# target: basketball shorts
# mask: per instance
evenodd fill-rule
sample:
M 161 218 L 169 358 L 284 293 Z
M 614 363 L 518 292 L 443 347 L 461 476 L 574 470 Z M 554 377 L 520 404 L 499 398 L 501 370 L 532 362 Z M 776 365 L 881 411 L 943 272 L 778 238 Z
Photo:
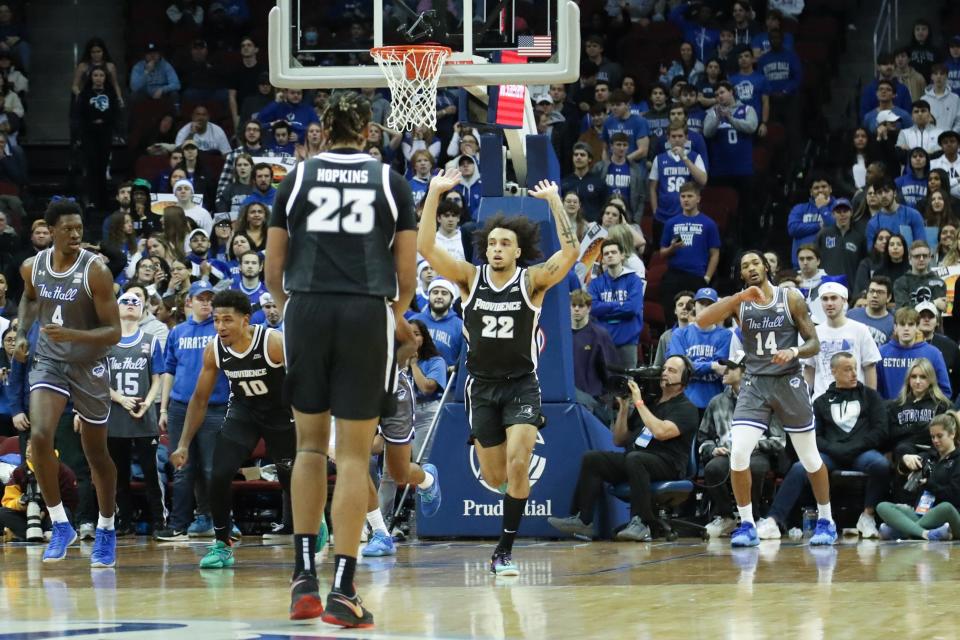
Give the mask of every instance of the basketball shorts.
M 392 311 L 385 299 L 371 296 L 336 294 L 308 294 L 293 293 L 287 304 L 284 319 L 284 346 L 287 372 L 284 389 L 284 401 L 298 411 L 312 415 L 330 411 L 334 417 L 349 420 L 367 420 L 379 417 L 387 397 L 392 399 L 395 367 L 393 358 L 395 325 Z
M 801 432 L 814 430 L 813 410 L 807 385 L 801 373 L 778 376 L 759 376 L 745 375 L 739 393 L 732 421 L 733 425 L 741 424 L 765 430 L 769 427 L 771 415 L 776 415 L 781 421 L 786 432 Z
M 471 431 L 470 442 L 476 440 L 484 447 L 492 447 L 502 444 L 506 439 L 506 428 L 516 424 L 529 424 L 542 429 L 546 421 L 541 411 L 541 392 L 537 375 L 532 373 L 520 378 L 501 380 L 484 380 L 468 376 L 465 389 L 465 408 Z
M 406 378 L 398 380 L 397 389 L 393 396 L 394 402 L 393 411 L 383 411 L 378 430 L 380 434 L 387 443 L 395 445 L 404 445 L 412 442 L 415 434 L 414 425 L 413 403 L 411 399 L 413 392 L 412 388 Z
M 76 412 L 85 423 L 96 425 L 106 425 L 109 416 L 111 403 L 110 394 L 110 372 L 108 358 L 85 362 L 64 362 L 39 355 L 35 355 L 29 378 L 30 391 L 47 390 L 59 393 L 70 399 Z
M 296 432 L 294 422 L 287 416 L 266 417 L 233 402 L 229 407 L 221 427 L 220 436 L 230 440 L 246 448 L 253 450 L 261 438 L 270 441 L 282 440 L 288 437 L 292 448 L 295 452 Z

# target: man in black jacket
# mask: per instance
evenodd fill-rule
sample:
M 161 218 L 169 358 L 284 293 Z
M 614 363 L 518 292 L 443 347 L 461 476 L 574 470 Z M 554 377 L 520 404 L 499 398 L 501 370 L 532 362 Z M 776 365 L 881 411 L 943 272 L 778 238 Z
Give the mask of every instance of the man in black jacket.
M 698 428 L 699 418 L 697 408 L 685 397 L 684 388 L 693 371 L 691 362 L 684 356 L 670 356 L 664 363 L 660 381 L 662 396 L 655 406 L 647 407 L 635 382 L 629 381 L 632 398 L 618 398 L 620 408 L 613 426 L 613 439 L 616 446 L 623 447 L 625 451 L 588 451 L 583 455 L 576 489 L 571 508 L 574 515 L 564 518 L 551 517 L 547 520 L 554 528 L 577 537 L 590 539 L 594 536 L 593 517 L 597 500 L 601 497 L 605 483 L 630 482 L 631 521 L 616 535 L 618 541 L 648 541 L 652 539 L 650 525 L 656 522 L 651 503 L 651 482 L 685 478 L 692 441 Z M 631 403 L 638 410 L 629 416 Z
M 925 341 L 941 351 L 948 372 L 952 390 L 960 390 L 960 346 L 951 338 L 937 330 L 940 317 L 940 311 L 933 302 L 923 301 L 915 306 L 918 316 L 918 328 Z
M 852 354 L 841 350 L 832 357 L 830 364 L 835 381 L 814 403 L 817 446 L 824 463 L 831 472 L 838 469 L 859 471 L 867 474 L 864 510 L 856 527 L 864 538 L 877 538 L 878 532 L 874 515 L 876 506 L 887 494 L 891 465 L 878 450 L 886 437 L 888 416 L 884 401 L 876 391 L 857 381 L 858 364 Z M 794 463 L 778 492 L 767 516 L 784 529 L 806 483 L 806 473 L 800 463 Z

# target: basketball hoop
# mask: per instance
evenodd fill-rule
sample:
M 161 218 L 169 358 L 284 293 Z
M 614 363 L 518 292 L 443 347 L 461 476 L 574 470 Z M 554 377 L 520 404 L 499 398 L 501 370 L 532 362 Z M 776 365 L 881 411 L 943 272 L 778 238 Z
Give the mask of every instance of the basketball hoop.
M 443 46 L 425 45 L 407 45 L 378 47 L 370 49 L 371 56 L 375 59 L 386 78 L 392 95 L 392 110 L 387 119 L 387 127 L 398 130 L 411 130 L 417 126 L 425 126 L 433 129 L 436 125 L 436 98 L 438 82 L 442 68 L 451 53 L 451 49 Z

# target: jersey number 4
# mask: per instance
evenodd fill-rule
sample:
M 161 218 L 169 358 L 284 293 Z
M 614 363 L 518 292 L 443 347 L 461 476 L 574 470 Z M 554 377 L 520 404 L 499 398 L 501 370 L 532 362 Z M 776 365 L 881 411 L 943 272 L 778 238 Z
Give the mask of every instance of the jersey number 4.
M 767 332 L 765 340 L 762 331 L 755 334 L 757 343 L 756 348 L 756 356 L 773 355 L 779 350 L 774 332 Z
M 334 233 L 341 231 L 353 234 L 367 234 L 374 228 L 375 215 L 374 203 L 376 195 L 374 191 L 367 189 L 340 189 L 329 187 L 312 187 L 308 193 L 308 199 L 316 208 L 307 216 L 306 229 L 311 232 Z
M 51 317 L 51 323 L 63 326 L 64 322 L 62 316 L 62 305 L 57 305 L 54 310 Z
M 497 338 L 508 339 L 513 338 L 514 319 L 509 316 L 504 316 L 500 317 L 487 315 L 482 317 L 482 321 L 484 325 L 481 336 L 485 338 Z

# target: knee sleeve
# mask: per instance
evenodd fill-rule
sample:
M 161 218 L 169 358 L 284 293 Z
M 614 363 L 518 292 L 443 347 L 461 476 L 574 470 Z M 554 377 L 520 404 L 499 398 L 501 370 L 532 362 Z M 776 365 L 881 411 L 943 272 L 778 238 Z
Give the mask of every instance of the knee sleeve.
M 750 468 L 750 461 L 752 453 L 763 436 L 763 431 L 755 427 L 741 424 L 736 424 L 731 427 L 731 438 L 730 467 L 732 471 L 744 471 Z
M 823 464 L 816 443 L 816 436 L 814 430 L 802 432 L 791 432 L 789 436 L 801 464 L 808 473 L 813 473 L 819 470 Z

